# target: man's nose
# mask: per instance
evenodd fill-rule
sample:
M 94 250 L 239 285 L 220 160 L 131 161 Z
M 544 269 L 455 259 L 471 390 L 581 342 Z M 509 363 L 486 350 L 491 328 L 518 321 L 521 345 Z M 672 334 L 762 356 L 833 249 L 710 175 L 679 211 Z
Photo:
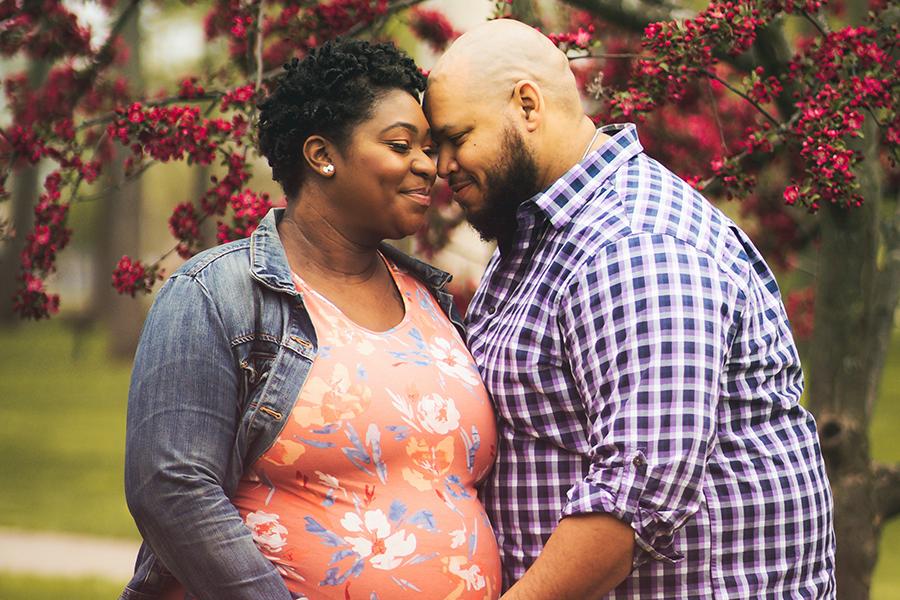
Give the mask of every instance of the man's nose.
M 451 148 L 442 147 L 439 151 L 437 162 L 437 172 L 440 177 L 444 179 L 448 178 L 450 174 L 459 170 L 459 166 Z

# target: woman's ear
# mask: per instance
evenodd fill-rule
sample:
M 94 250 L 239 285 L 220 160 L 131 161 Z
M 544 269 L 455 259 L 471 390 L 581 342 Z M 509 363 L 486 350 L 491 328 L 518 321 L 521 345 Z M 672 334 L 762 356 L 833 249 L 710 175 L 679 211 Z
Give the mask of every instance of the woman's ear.
M 527 131 L 533 132 L 538 128 L 544 112 L 545 108 L 544 98 L 539 86 L 536 82 L 529 80 L 520 80 L 514 87 L 512 98 L 516 111 L 520 116 Z
M 334 162 L 331 157 L 331 150 L 332 146 L 330 142 L 320 135 L 311 135 L 305 141 L 303 147 L 303 156 L 309 166 L 313 171 L 322 176 L 328 178 L 333 177 L 335 170 Z

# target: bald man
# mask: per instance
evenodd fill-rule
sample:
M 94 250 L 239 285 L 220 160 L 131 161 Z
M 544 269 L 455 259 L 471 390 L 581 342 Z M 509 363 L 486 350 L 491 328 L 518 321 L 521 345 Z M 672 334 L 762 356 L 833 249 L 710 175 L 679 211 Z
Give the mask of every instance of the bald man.
M 834 598 L 832 501 L 813 419 L 799 404 L 803 384 L 799 360 L 775 279 L 757 250 L 738 227 L 679 178 L 643 153 L 633 124 L 596 127 L 584 113 L 567 57 L 536 30 L 510 19 L 486 23 L 459 38 L 431 71 L 424 106 L 439 146 L 438 173 L 447 180 L 472 225 L 485 239 L 499 242 L 467 314 L 470 346 L 498 413 L 497 465 L 481 489 L 501 550 L 506 600 L 582 600 L 596 598 Z

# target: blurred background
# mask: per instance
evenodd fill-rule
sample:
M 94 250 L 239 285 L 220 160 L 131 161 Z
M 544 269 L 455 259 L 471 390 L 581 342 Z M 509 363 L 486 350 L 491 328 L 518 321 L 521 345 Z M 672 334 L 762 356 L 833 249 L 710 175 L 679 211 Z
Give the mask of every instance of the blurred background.
M 110 286 L 110 274 L 123 253 L 136 257 L 170 272 L 181 263 L 167 223 L 175 206 L 203 195 L 211 175 L 221 175 L 225 168 L 175 162 L 153 165 L 139 178 L 113 184 L 102 179 L 83 187 L 68 216 L 74 234 L 47 286 L 62 298 L 61 309 L 50 319 L 29 322 L 14 315 L 8 301 L 17 288 L 18 260 L 30 209 L 50 166 L 40 163 L 11 171 L 12 199 L 0 203 L 0 219 L 12 222 L 15 235 L 0 238 L 0 491 L 0 599 L 115 598 L 127 580 L 140 538 L 126 509 L 122 488 L 124 423 L 131 358 L 153 295 L 121 296 Z M 625 79 L 627 69 L 614 55 L 633 58 L 640 49 L 641 32 L 649 16 L 688 18 L 707 7 L 707 2 L 596 2 L 433 0 L 394 3 L 443 13 L 451 37 L 503 11 L 554 32 L 585 32 L 592 45 L 572 38 L 573 68 L 585 91 L 585 106 L 592 114 L 607 115 L 599 88 Z M 707 195 L 751 234 L 776 271 L 805 362 L 817 349 L 812 294 L 821 264 L 816 217 L 785 205 L 783 193 L 790 177 L 790 159 L 776 158 L 760 172 L 756 190 L 739 200 L 711 186 Z M 227 38 L 208 39 L 209 13 L 215 2 L 144 1 L 123 34 L 129 57 L 117 67 L 143 97 L 161 97 L 177 88 L 186 74 L 212 73 L 227 66 L 231 50 Z M 739 137 L 757 115 L 721 85 L 702 85 L 638 123 L 646 151 L 683 176 L 700 179 L 719 170 L 709 164 L 728 153 L 728 140 Z M 447 202 L 440 204 L 435 228 L 401 244 L 453 273 L 462 304 L 473 291 L 492 249 L 460 222 L 457 210 Z M 865 424 L 871 459 L 891 465 L 900 459 L 900 334 L 890 321 L 883 369 Z M 879 600 L 900 598 L 900 519 L 883 524 L 870 596 Z M 394 39 L 427 71 L 441 49 L 413 27 L 415 16 L 397 9 L 363 35 Z M 91 32 L 93 43 L 100 44 L 109 34 L 119 2 L 63 2 Z M 50 65 L 15 54 L 0 59 L 0 78 L 21 72 L 36 83 L 46 79 Z M 254 158 L 248 188 L 281 198 L 265 162 Z M 847 2 L 821 16 L 836 28 L 870 5 Z M 795 44 L 814 27 L 799 20 L 782 24 L 786 38 Z M 0 127 L 9 127 L 15 118 L 8 97 L 0 102 Z M 199 231 L 203 245 L 216 244 L 216 227 L 209 221 Z M 896 204 L 896 171 L 880 183 Z

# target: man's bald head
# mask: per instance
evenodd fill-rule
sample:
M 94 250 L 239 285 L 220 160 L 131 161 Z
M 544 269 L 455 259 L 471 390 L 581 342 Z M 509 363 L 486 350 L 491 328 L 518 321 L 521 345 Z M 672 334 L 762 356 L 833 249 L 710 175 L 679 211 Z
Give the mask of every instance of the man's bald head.
M 455 41 L 432 70 L 428 80 L 423 106 L 438 147 L 438 174 L 448 182 L 470 223 L 487 239 L 510 240 L 518 225 L 515 215 L 520 204 L 549 185 L 580 160 L 596 138 L 594 123 L 584 114 L 574 75 L 570 69 L 567 57 L 543 34 L 520 22 L 504 19 L 488 22 L 468 32 Z
M 582 113 L 576 82 L 565 55 L 544 35 L 526 24 L 509 19 L 498 19 L 483 24 L 469 31 L 456 40 L 439 60 L 429 76 L 428 87 L 447 86 L 461 99 L 496 102 L 507 102 L 515 84 L 523 80 L 533 81 L 538 85 L 553 109 L 576 114 Z

